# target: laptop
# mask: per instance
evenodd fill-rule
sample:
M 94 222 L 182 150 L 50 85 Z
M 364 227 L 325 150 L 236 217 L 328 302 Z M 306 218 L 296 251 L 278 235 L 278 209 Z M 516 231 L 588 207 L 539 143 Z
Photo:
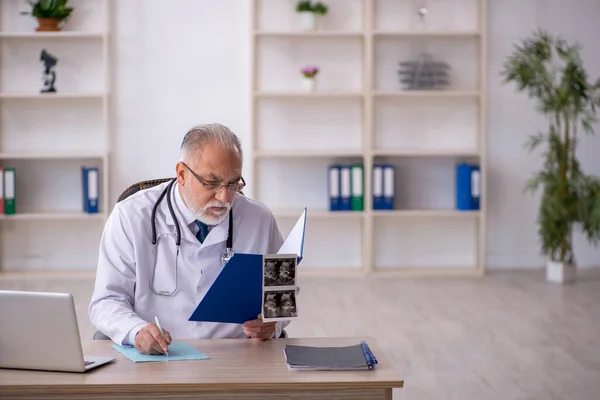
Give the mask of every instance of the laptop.
M 72 295 L 67 293 L 54 293 L 0 290 L 0 368 L 74 372 L 85 372 L 115 360 L 117 357 L 98 357 L 84 356 L 81 343 L 78 324 Z

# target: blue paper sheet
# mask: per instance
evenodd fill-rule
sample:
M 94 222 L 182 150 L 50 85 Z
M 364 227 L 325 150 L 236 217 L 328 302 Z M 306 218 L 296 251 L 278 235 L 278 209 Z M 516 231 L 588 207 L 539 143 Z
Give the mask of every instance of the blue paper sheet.
M 134 362 L 150 362 L 171 361 L 194 360 L 199 360 L 208 359 L 211 358 L 186 343 L 180 342 L 172 342 L 169 346 L 168 351 L 169 355 L 148 355 L 140 353 L 135 347 L 129 346 L 122 346 L 115 344 L 111 346 L 130 360 Z

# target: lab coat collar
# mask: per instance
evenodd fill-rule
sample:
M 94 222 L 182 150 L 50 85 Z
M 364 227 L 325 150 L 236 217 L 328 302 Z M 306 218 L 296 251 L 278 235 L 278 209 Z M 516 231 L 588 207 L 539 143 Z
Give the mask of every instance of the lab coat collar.
M 180 225 L 182 240 L 186 240 L 195 243 L 199 243 L 192 226 L 196 219 L 184 203 L 180 193 L 177 181 L 173 186 L 171 195 L 174 212 Z M 204 247 L 223 242 L 227 240 L 228 229 L 229 225 L 229 213 L 224 220 L 219 224 L 212 227 L 202 246 Z M 173 234 L 177 234 L 175 224 L 169 210 L 166 198 L 161 204 L 167 224 L 173 228 Z M 235 202 L 234 200 L 232 207 Z
M 178 217 L 178 221 L 181 225 L 185 225 L 189 227 L 192 223 L 194 223 L 196 219 L 194 216 L 184 203 L 180 193 L 178 182 L 173 187 L 174 202 L 176 210 L 176 214 Z M 169 212 L 169 217 L 173 220 Z

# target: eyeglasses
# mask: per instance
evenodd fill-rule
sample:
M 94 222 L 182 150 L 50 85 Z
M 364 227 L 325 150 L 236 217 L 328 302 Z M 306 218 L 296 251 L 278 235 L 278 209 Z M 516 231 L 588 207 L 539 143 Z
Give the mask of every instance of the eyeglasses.
M 246 184 L 242 176 L 240 182 L 232 183 L 224 183 L 212 181 L 207 181 L 202 178 L 198 175 L 186 164 L 183 161 L 182 163 L 192 174 L 198 181 L 204 187 L 210 191 L 219 190 L 223 187 L 226 187 L 229 193 L 234 193 L 242 189 Z

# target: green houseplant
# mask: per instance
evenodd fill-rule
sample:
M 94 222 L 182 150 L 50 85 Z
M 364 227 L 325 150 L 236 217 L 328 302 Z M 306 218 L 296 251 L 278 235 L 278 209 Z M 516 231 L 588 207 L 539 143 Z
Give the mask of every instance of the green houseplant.
M 73 7 L 67 7 L 67 0 L 39 0 L 37 1 L 26 1 L 32 8 L 30 12 L 25 12 L 25 14 L 30 14 L 38 20 L 38 26 L 35 31 L 60 31 L 59 23 L 67 20 L 73 11 Z
M 301 20 L 303 29 L 308 30 L 314 30 L 316 27 L 316 16 L 324 16 L 328 11 L 328 7 L 323 3 L 320 0 L 313 4 L 310 0 L 299 0 L 296 5 L 296 10 L 301 16 Z
M 580 228 L 590 243 L 597 245 L 600 235 L 600 179 L 584 173 L 577 158 L 576 151 L 582 132 L 589 135 L 594 134 L 593 124 L 597 122 L 596 109 L 600 104 L 600 78 L 593 83 L 584 68 L 580 54 L 580 45 L 567 43 L 564 39 L 554 37 L 539 29 L 529 38 L 516 45 L 514 51 L 507 59 L 501 74 L 504 78 L 504 83 L 515 83 L 519 92 L 525 92 L 536 101 L 537 109 L 547 119 L 547 131 L 532 135 L 526 146 L 532 151 L 540 146 L 544 146 L 543 167 L 527 183 L 526 189 L 532 193 L 541 188 L 541 199 L 537 219 L 542 254 L 547 258 L 546 274 L 549 282 L 570 282 L 576 278 L 576 262 L 574 257 L 572 236 L 575 228 Z

